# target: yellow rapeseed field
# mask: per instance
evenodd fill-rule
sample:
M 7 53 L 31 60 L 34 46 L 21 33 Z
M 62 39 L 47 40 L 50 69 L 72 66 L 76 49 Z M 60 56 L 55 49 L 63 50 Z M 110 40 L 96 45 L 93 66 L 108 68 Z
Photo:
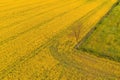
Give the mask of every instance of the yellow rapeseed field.
M 102 17 L 106 14 L 117 1 L 118 0 L 1 0 L 0 3 L 0 80 L 119 80 L 120 78 L 120 63 L 108 60 L 103 58 L 99 58 L 95 56 L 87 54 L 88 53 L 80 54 L 78 53 L 83 53 L 74 49 L 74 46 L 78 43 L 76 42 L 82 40 L 85 35 L 91 30 L 93 26 L 99 22 Z M 76 30 L 78 30 L 80 34 L 76 34 Z

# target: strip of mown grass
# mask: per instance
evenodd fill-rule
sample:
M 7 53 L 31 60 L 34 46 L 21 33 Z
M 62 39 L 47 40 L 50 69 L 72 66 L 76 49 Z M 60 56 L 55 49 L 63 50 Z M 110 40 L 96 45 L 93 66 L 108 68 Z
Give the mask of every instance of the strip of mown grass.
M 92 33 L 89 38 L 83 39 L 85 40 L 81 42 L 83 43 L 79 46 L 79 50 L 80 50 L 93 54 L 97 56 L 106 58 L 116 61 L 120 62 L 120 3 L 110 12 L 109 13 L 105 18 L 104 16 L 104 19 L 98 24 L 97 25 Z

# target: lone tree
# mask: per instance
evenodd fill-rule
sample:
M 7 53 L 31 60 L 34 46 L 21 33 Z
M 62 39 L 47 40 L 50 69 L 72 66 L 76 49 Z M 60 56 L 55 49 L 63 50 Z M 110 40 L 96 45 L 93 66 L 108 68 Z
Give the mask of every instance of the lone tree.
M 74 25 L 72 29 L 74 35 L 77 43 L 79 42 L 79 39 L 81 30 L 82 24 L 80 22 L 78 25 L 78 23 Z

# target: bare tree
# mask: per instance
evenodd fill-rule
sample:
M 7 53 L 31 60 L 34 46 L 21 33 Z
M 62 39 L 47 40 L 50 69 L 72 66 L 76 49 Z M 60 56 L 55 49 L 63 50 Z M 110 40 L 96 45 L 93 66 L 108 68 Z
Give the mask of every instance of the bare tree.
M 73 26 L 72 30 L 75 37 L 77 44 L 79 41 L 79 39 L 81 30 L 82 24 L 75 24 L 77 25 Z

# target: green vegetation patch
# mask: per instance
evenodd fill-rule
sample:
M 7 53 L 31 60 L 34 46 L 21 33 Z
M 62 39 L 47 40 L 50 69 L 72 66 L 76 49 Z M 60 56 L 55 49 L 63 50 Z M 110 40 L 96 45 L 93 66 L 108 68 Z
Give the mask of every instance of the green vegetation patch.
M 103 20 L 98 24 L 97 25 L 95 29 L 92 33 L 91 36 L 86 39 L 85 40 L 80 46 L 79 49 L 86 52 L 93 54 L 97 56 L 108 58 L 112 60 L 114 60 L 120 62 L 120 4 L 118 4 Z

